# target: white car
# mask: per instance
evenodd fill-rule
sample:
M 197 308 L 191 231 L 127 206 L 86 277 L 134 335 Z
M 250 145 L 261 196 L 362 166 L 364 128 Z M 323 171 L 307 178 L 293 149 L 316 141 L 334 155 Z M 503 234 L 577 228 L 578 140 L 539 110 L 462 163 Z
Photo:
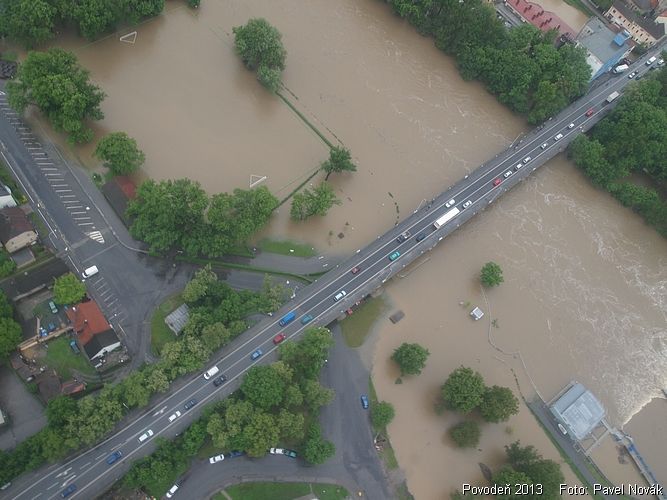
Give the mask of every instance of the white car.
M 576 126 L 575 125 L 574 123 L 570 123 L 568 126 L 568 129 L 572 129 Z
M 209 458 L 209 462 L 210 464 L 214 464 L 220 462 L 224 460 L 224 456 L 225 455 L 221 454 Z
M 541 145 L 541 149 L 544 150 L 548 147 L 548 143 L 544 143 Z
M 176 412 L 171 415 L 170 415 L 169 419 L 168 419 L 170 423 L 174 421 L 176 419 L 181 416 L 181 412 L 180 411 L 176 411 Z
M 270 454 L 284 455 L 285 454 L 285 450 L 281 448 L 270 448 Z
M 563 134 L 562 133 L 560 133 L 558 134 L 554 137 L 555 142 L 556 141 L 557 141 L 563 138 Z
M 527 156 L 523 161 L 524 164 L 529 163 L 527 162 L 531 161 L 532 158 L 529 156 Z
M 178 484 L 174 484 L 166 494 L 167 499 L 168 498 L 172 498 L 176 492 L 179 488 L 179 486 Z
M 472 201 L 471 200 L 467 200 L 467 201 L 463 203 L 463 208 L 467 208 L 472 205 Z
M 140 443 L 145 441 L 154 435 L 154 433 L 152 430 L 148 429 L 147 431 L 138 438 Z
M 507 178 L 511 176 L 512 175 L 512 171 L 508 171 L 504 173 L 504 177 Z
M 455 199 L 452 199 L 445 203 L 446 208 L 448 208 L 454 205 L 455 203 Z
M 523 165 L 524 164 L 520 163 L 516 165 L 515 170 L 517 170 L 517 171 L 523 167 Z

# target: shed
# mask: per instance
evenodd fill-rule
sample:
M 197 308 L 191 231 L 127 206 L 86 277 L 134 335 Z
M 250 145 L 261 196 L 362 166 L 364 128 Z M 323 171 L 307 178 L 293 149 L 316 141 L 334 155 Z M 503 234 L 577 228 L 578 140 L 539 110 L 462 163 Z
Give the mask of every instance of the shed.
M 181 332 L 187 323 L 189 316 L 189 309 L 187 304 L 183 304 L 175 310 L 167 316 L 166 316 L 164 321 L 173 332 L 177 335 Z
M 476 307 L 470 312 L 470 316 L 476 321 L 479 320 L 484 316 L 484 312 L 478 307 Z

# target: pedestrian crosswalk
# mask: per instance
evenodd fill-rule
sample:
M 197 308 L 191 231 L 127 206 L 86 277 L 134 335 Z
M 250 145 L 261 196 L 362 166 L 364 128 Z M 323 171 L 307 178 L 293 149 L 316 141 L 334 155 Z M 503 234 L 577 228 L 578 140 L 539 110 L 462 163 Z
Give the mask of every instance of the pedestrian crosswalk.
M 88 237 L 89 237 L 95 241 L 100 242 L 98 243 L 104 244 L 105 241 L 103 236 L 101 232 L 99 231 L 94 231 L 86 233 Z

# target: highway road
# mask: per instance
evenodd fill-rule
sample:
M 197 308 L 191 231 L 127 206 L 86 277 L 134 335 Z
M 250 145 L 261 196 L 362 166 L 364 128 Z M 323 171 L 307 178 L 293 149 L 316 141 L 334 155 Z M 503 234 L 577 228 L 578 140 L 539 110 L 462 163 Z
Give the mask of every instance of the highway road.
M 300 320 L 306 313 L 314 318 L 309 325 L 328 325 L 352 305 L 377 288 L 413 261 L 436 246 L 438 242 L 560 152 L 580 133 L 587 130 L 603 117 L 616 103 L 604 106 L 605 99 L 613 91 L 621 92 L 630 81 L 625 75 L 621 75 L 577 101 L 470 174 L 371 243 L 312 284 L 298 291 L 295 298 L 278 313 L 250 329 L 223 351 L 223 355 L 208 367 L 216 364 L 228 378 L 228 383 L 218 388 L 198 374 L 182 385 L 178 384 L 169 395 L 100 444 L 69 461 L 17 478 L 6 493 L 16 499 L 47 499 L 59 497 L 62 490 L 70 484 L 76 484 L 77 489 L 69 498 L 92 498 L 107 488 L 127 470 L 129 461 L 145 456 L 154 450 L 157 436 L 171 437 L 191 423 L 206 403 L 221 399 L 237 388 L 244 373 L 252 366 L 274 360 L 276 347 L 271 340 L 280 332 L 293 339 L 305 329 Z M 461 212 L 444 226 L 436 229 L 433 222 L 454 207 Z M 280 317 L 290 311 L 297 312 L 297 319 L 285 327 L 278 325 Z M 115 449 L 123 452 L 123 460 L 108 466 L 106 459 Z M 628 71 L 638 70 L 642 76 L 650 69 L 644 64 L 645 56 Z M 184 411 L 184 404 L 193 397 L 199 402 L 192 410 Z M 138 437 L 150 428 L 154 435 L 140 444 Z M 249 355 L 259 347 L 265 354 L 258 359 L 252 361 Z M 170 423 L 168 417 L 177 409 L 184 414 Z M 398 235 L 409 230 L 410 236 L 400 244 L 397 240 Z M 347 294 L 337 302 L 333 298 L 343 290 Z M 401 255 L 392 262 L 388 256 L 398 251 Z M 516 169 L 518 163 L 527 163 L 521 169 Z M 360 268 L 354 275 L 351 269 Z

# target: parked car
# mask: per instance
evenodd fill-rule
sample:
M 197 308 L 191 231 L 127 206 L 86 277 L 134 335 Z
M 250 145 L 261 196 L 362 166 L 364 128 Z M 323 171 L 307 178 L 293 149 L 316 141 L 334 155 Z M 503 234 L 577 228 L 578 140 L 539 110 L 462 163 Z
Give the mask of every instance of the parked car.
M 281 448 L 270 448 L 269 453 L 270 451 L 270 454 L 282 455 L 285 454 L 285 450 Z
M 70 344 L 70 347 L 74 353 L 75 354 L 80 354 L 80 350 L 76 342 L 76 340 L 71 340 L 69 344 Z
M 167 499 L 168 498 L 172 498 L 175 494 L 178 489 L 179 489 L 180 485 L 179 483 L 175 483 L 169 490 L 166 494 Z
M 182 415 L 180 411 L 177 411 L 170 415 L 168 420 L 169 420 L 170 424 L 172 422 Z
M 154 435 L 154 433 L 152 430 L 148 429 L 147 431 L 138 438 L 140 443 L 145 441 Z
M 108 465 L 112 465 L 114 463 L 119 459 L 122 457 L 122 452 L 118 450 L 114 452 L 110 455 L 109 456 L 106 461 Z
M 209 462 L 210 464 L 214 464 L 220 462 L 224 460 L 224 454 L 220 454 L 209 458 Z
M 61 493 L 61 498 L 65 498 L 69 496 L 77 490 L 77 486 L 73 483 L 72 483 L 64 489 Z
M 349 316 L 351 316 L 353 313 L 354 312 L 352 308 L 349 308 L 346 310 L 346 314 Z
M 365 395 L 361 395 L 360 398 L 363 409 L 368 409 L 369 407 L 369 401 L 367 396 Z
M 218 387 L 222 385 L 227 379 L 228 378 L 224 375 L 219 376 L 221 377 L 216 378 L 213 382 L 214 386 Z
M 400 257 L 400 253 L 399 251 L 395 251 L 388 256 L 388 257 L 390 261 L 393 261 Z
M 313 320 L 313 316 L 308 314 L 306 315 L 305 315 L 301 318 L 300 322 L 304 325 L 308 323 Z
M 544 150 L 548 147 L 548 143 L 544 143 L 541 145 L 541 149 Z
M 524 157 L 523 163 L 525 164 L 529 162 L 530 160 L 531 162 L 532 157 L 528 156 L 525 159 Z
M 195 406 L 198 402 L 196 399 L 192 399 L 185 403 L 184 408 L 186 411 L 189 410 Z
M 467 208 L 472 205 L 472 201 L 471 200 L 467 200 L 467 201 L 463 203 L 463 207 L 464 209 Z
M 297 458 L 297 452 L 293 450 L 285 450 L 284 453 L 287 456 L 291 458 Z
M 280 333 L 273 338 L 273 343 L 277 345 L 278 344 L 285 340 L 286 336 L 284 334 Z
M 502 181 L 501 180 L 500 178 L 496 178 L 493 182 L 493 185 L 497 187 L 498 186 L 500 185 Z
M 341 290 L 339 293 L 334 296 L 334 301 L 338 301 L 342 299 L 342 298 L 346 296 L 346 292 L 345 290 Z
M 261 349 L 258 349 L 252 353 L 251 356 L 251 360 L 255 360 L 259 358 L 263 353 Z
M 57 314 L 58 313 L 58 309 L 55 304 L 54 301 L 50 301 L 49 300 L 48 305 L 50 309 L 53 314 Z
M 354 274 L 358 274 L 356 273 L 360 272 L 361 268 L 359 266 L 355 266 L 355 267 L 351 269 L 351 273 Z
M 228 453 L 226 458 L 236 458 L 245 455 L 245 452 L 237 450 L 233 450 Z
M 512 171 L 508 171 L 503 174 L 505 178 L 507 178 L 511 176 L 512 175 Z
M 563 134 L 562 133 L 560 133 L 558 134 L 554 137 L 555 142 L 556 141 L 557 141 L 563 138 Z

